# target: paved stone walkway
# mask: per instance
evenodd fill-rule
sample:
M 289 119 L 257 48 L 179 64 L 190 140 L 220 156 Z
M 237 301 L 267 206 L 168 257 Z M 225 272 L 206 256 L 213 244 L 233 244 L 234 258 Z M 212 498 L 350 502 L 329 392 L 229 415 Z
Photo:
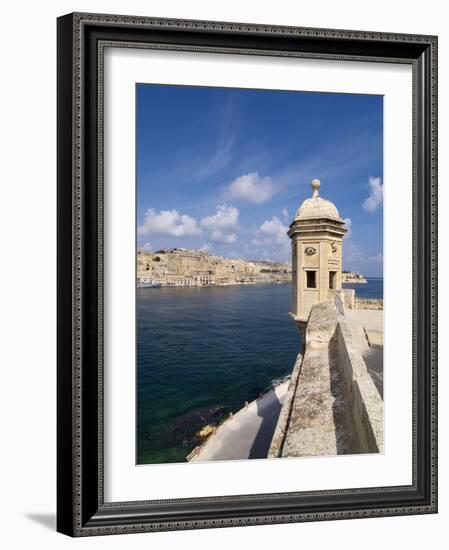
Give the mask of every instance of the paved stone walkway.
M 346 310 L 345 315 L 347 319 L 351 325 L 357 325 L 365 327 L 367 330 L 371 330 L 383 332 L 383 310 Z
M 245 408 L 241 410 L 221 425 L 210 439 L 206 441 L 197 455 L 192 458 L 190 462 L 226 460 L 235 460 L 253 458 L 266 458 L 275 429 L 279 414 L 287 392 L 288 380 L 260 398 L 252 402 Z
M 359 342 L 362 355 L 372 379 L 381 397 L 383 398 L 383 310 L 346 310 L 346 316 L 355 337 Z

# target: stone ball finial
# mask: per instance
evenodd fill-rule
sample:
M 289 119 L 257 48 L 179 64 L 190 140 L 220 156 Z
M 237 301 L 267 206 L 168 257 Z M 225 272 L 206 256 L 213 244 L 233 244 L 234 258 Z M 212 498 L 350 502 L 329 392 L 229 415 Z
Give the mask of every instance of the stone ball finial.
M 313 197 L 317 197 L 319 196 L 319 192 L 320 186 L 321 185 L 320 180 L 316 179 L 313 179 L 311 183 L 311 185 L 313 192 Z

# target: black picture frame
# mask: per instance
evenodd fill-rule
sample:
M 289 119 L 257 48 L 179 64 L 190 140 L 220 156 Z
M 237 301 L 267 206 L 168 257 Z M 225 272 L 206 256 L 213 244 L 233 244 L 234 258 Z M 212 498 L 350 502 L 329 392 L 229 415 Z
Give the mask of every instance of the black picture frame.
M 292 522 L 428 513 L 437 512 L 437 37 L 432 36 L 307 28 L 95 14 L 76 13 L 60 17 L 57 22 L 58 36 L 57 76 L 58 86 L 58 167 L 58 262 L 58 402 L 57 531 L 72 536 L 80 536 Z M 149 493 L 147 502 L 104 503 L 102 470 L 103 456 L 102 263 L 102 48 L 105 43 L 114 43 L 122 47 L 155 45 L 178 50 L 222 51 L 224 55 L 238 54 L 295 56 L 329 59 L 406 63 L 413 67 L 413 184 L 413 394 L 413 484 L 405 486 L 274 494 L 247 495 L 154 501 Z

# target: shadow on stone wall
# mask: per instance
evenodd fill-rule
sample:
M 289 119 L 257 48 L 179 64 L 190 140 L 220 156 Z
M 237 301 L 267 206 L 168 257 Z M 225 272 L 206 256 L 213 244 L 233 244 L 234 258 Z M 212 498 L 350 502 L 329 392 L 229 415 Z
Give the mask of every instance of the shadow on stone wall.
M 336 330 L 329 343 L 328 360 L 329 362 L 331 393 L 334 398 L 332 408 L 335 430 L 336 446 L 337 454 L 347 454 L 355 452 L 354 446 L 353 429 L 351 419 L 351 404 L 348 398 L 348 393 L 351 389 L 345 386 L 345 381 L 338 366 L 338 335 Z
M 269 407 L 262 407 L 263 400 L 257 400 L 257 415 L 263 419 L 250 450 L 249 457 L 250 459 L 261 458 L 266 458 L 271 444 L 282 405 L 277 396 L 275 391 L 273 391 L 273 399 L 275 402 Z
M 345 317 L 345 312 L 339 297 L 335 299 L 319 303 L 313 306 L 307 325 L 306 338 L 306 347 L 297 384 L 292 398 L 285 401 L 289 410 L 280 414 L 280 421 L 284 422 L 270 449 L 269 457 L 282 456 L 329 456 L 333 455 L 383 452 L 383 403 L 380 393 L 375 385 L 362 356 L 360 345 Z

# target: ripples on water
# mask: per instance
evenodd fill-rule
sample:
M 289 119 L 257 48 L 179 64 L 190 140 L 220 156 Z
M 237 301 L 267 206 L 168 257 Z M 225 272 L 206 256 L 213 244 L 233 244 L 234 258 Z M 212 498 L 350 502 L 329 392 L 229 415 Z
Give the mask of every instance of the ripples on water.
M 269 387 L 272 380 L 290 374 L 299 346 L 299 334 L 288 314 L 291 301 L 291 285 L 286 284 L 194 288 L 142 288 L 137 291 L 138 337 L 137 400 L 138 436 L 137 463 L 182 462 L 191 449 L 191 434 L 206 423 L 210 408 L 220 407 L 223 414 L 240 409 L 246 400 L 252 400 Z
M 357 297 L 364 298 L 383 298 L 383 278 L 367 278 L 367 284 L 343 284 L 343 288 L 355 289 Z
M 193 447 L 192 436 L 201 427 L 241 408 L 246 400 L 251 401 L 268 388 L 273 380 L 290 374 L 300 347 L 299 333 L 288 314 L 291 303 L 291 284 L 285 284 L 195 288 L 137 288 L 137 318 L 138 322 L 137 367 L 137 464 L 182 462 Z M 368 297 L 379 297 L 379 283 L 372 284 L 370 279 L 367 285 L 347 285 L 356 288 L 357 295 Z

